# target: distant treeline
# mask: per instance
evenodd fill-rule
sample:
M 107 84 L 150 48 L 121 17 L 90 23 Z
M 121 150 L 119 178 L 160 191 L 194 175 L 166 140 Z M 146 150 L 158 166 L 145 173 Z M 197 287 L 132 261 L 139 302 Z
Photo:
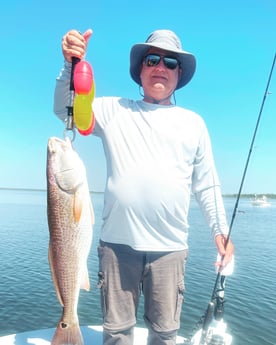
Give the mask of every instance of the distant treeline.
M 266 193 L 262 194 L 256 193 L 254 194 L 243 194 L 239 197 L 244 198 L 254 198 L 255 196 L 260 197 L 265 196 L 269 199 L 276 199 L 276 194 Z M 223 197 L 232 197 L 236 198 L 237 196 L 237 194 L 224 194 Z
M 255 196 L 260 197 L 265 196 L 269 199 L 276 199 L 276 194 L 270 193 L 254 193 L 250 194 L 243 194 L 239 197 L 244 198 L 254 198 Z M 9 190 L 28 191 L 41 192 L 45 192 L 48 190 L 44 189 L 40 189 L 24 188 L 18 188 L 4 187 L 0 187 L 0 190 Z M 237 194 L 223 194 L 223 197 L 227 197 L 236 198 L 237 196 Z M 98 194 L 102 194 L 105 192 L 103 191 L 95 191 L 91 190 L 90 193 Z

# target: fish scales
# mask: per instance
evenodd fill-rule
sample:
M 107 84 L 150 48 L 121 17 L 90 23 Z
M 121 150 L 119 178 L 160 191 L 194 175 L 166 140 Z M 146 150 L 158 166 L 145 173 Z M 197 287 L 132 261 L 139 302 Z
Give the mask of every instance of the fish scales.
M 88 186 L 85 167 L 83 163 L 76 152 L 72 147 L 70 140 L 63 140 L 53 137 L 48 140 L 47 155 L 47 210 L 50 239 L 49 244 L 49 260 L 53 281 L 59 302 L 63 307 L 63 312 L 51 344 L 54 345 L 83 345 L 79 324 L 77 310 L 80 288 L 88 290 L 90 287 L 87 266 L 87 260 L 91 246 L 93 233 L 94 214 Z

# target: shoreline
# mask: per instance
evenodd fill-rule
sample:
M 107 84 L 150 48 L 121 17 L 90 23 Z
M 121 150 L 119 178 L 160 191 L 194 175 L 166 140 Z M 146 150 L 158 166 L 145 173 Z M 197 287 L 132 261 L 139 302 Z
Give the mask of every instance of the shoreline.
M 22 191 L 41 192 L 47 192 L 47 189 L 26 188 L 6 187 L 0 187 L 0 192 L 1 190 L 6 191 Z M 276 194 L 272 193 L 245 193 L 240 195 L 241 198 L 252 198 L 256 196 L 263 196 L 263 195 L 267 197 L 269 199 L 276 199 Z M 228 198 L 236 198 L 238 194 L 236 193 L 225 193 L 227 194 L 222 194 L 223 197 Z M 97 194 L 104 194 L 104 191 L 98 191 L 90 190 L 90 193 Z

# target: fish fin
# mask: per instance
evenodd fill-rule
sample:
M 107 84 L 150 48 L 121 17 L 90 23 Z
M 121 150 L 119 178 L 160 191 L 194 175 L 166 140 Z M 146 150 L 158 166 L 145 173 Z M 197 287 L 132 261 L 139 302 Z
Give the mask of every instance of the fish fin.
M 51 342 L 51 345 L 62 345 L 66 344 L 83 345 L 83 339 L 79 325 L 79 323 L 68 324 L 61 320 L 58 325 L 56 329 L 55 333 Z
M 61 295 L 58 288 L 57 279 L 55 272 L 53 268 L 53 261 L 51 246 L 49 246 L 48 254 L 48 258 L 51 270 L 53 282 L 59 302 L 62 306 L 64 306 L 63 299 L 62 301 Z
M 90 290 L 90 286 L 89 275 L 88 271 L 87 266 L 86 266 L 83 274 L 80 288 L 85 290 L 88 291 Z
M 80 194 L 81 193 L 76 192 L 74 196 L 74 200 L 73 211 L 75 222 L 79 222 L 81 217 L 83 205 L 83 200 Z
M 78 192 L 76 192 L 74 196 L 74 203 L 73 208 L 74 218 L 75 222 L 79 222 L 80 220 L 83 208 L 83 199 L 82 195 Z M 91 201 L 91 199 L 89 205 L 90 211 L 91 221 L 93 225 L 95 223 L 95 219 L 93 207 Z

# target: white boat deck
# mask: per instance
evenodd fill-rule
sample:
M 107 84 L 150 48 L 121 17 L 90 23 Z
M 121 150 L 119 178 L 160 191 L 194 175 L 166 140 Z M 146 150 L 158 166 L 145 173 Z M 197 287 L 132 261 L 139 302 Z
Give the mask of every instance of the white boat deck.
M 0 337 L 0 345 L 50 345 L 53 336 L 56 328 L 51 328 L 49 329 L 43 329 L 39 330 L 8 335 L 6 336 Z M 84 345 L 91 345 L 89 344 L 98 345 L 102 345 L 102 326 L 82 326 L 81 329 L 84 341 Z M 143 328 L 136 327 L 134 330 L 134 345 L 146 345 L 147 335 L 147 329 Z M 180 345 L 185 343 L 185 338 L 178 336 L 176 344 Z

